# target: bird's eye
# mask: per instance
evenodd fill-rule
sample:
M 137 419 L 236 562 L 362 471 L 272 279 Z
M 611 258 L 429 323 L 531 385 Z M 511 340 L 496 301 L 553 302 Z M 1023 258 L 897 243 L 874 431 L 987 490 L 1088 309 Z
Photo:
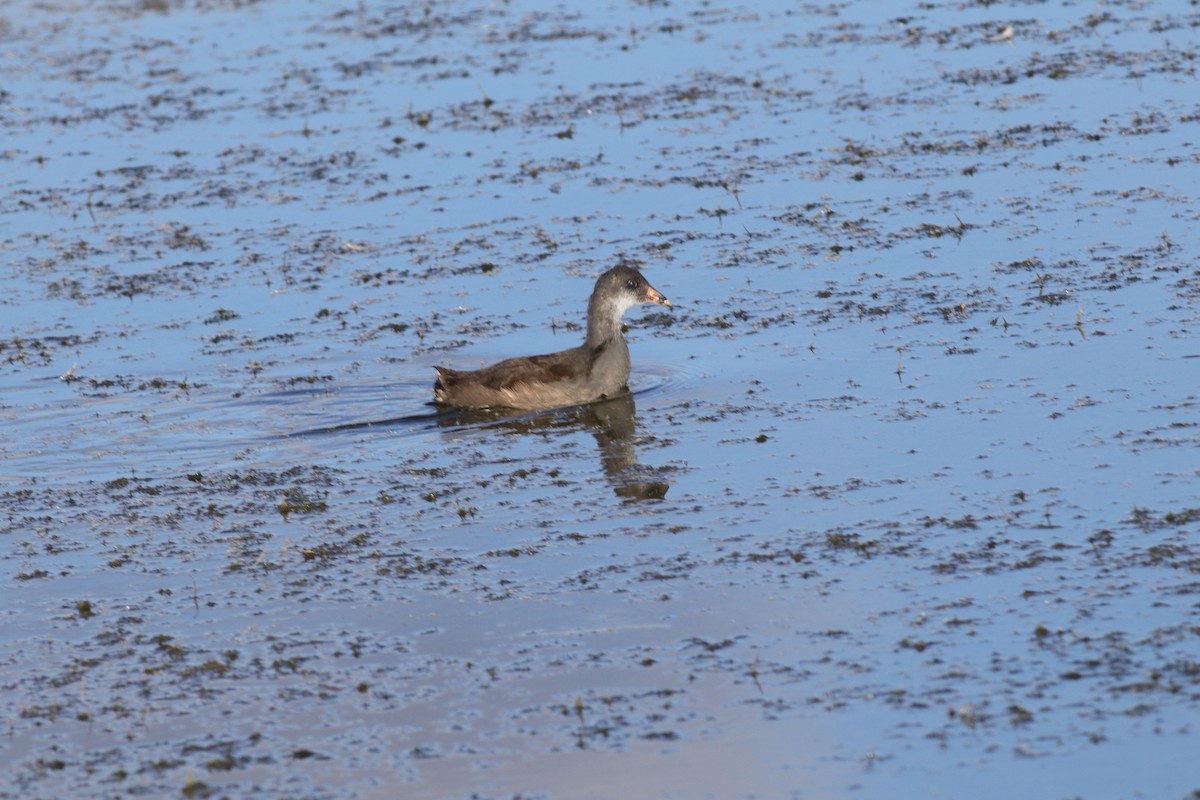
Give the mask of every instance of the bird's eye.
M 639 287 L 640 283 L 636 278 L 630 278 L 627 282 L 627 288 L 635 290 Z

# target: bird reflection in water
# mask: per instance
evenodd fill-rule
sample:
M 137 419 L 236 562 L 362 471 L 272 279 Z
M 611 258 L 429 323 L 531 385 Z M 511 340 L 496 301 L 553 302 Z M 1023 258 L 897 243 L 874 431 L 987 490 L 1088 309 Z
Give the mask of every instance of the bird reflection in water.
M 440 428 L 473 425 L 502 429 L 516 433 L 529 433 L 588 429 L 596 439 L 604 475 L 618 497 L 631 502 L 664 498 L 669 488 L 654 468 L 639 463 L 637 456 L 636 408 L 633 396 L 626 390 L 610 398 L 585 405 L 532 414 L 514 415 L 514 411 L 495 409 L 458 409 L 444 412 L 437 417 Z

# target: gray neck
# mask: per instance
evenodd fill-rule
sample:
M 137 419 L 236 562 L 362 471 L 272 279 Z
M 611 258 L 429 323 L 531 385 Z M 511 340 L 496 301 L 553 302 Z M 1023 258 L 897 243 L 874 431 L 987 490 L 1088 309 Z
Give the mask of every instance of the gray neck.
M 589 303 L 587 336 L 586 343 L 589 347 L 595 347 L 617 338 L 621 338 L 620 328 L 622 315 L 626 309 L 617 305 L 612 299 L 603 300 L 593 297 Z

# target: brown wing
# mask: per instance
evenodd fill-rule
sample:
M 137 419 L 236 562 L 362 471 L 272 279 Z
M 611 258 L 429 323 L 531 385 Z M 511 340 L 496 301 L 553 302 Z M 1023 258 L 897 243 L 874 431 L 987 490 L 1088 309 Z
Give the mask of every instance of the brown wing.
M 518 384 L 540 384 L 577 379 L 585 374 L 590 361 L 578 348 L 551 354 L 513 358 L 473 371 L 463 371 L 437 366 L 438 382 L 447 388 L 466 383 L 470 383 L 495 391 L 509 389 Z
M 573 350 L 558 353 L 509 359 L 480 370 L 474 374 L 478 383 L 494 390 L 510 389 L 519 384 L 546 384 L 579 379 L 585 374 L 587 363 Z

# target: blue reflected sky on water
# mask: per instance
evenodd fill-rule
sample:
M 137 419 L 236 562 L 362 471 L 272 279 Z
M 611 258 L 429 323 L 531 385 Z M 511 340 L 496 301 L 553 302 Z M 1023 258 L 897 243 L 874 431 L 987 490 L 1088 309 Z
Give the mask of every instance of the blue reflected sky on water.
M 140 514 L 178 527 L 145 526 L 139 569 L 113 567 L 115 530 L 136 530 L 117 499 L 96 498 L 95 521 L 47 511 L 71 554 L 48 581 L 24 581 L 6 620 L 5 663 L 22 672 L 49 652 L 44 630 L 108 653 L 61 610 L 65 597 L 128 606 L 196 651 L 270 653 L 270 642 L 304 639 L 315 684 L 355 672 L 312 643 L 351 630 L 380 645 L 357 675 L 402 701 L 297 703 L 271 727 L 276 757 L 309 736 L 314 713 L 382 740 L 392 760 L 366 761 L 352 733 L 322 743 L 331 761 L 313 780 L 363 787 L 380 778 L 452 796 L 542 790 L 566 798 L 582 776 L 616 774 L 648 794 L 809 790 L 815 796 L 926 796 L 932 781 L 953 796 L 1185 793 L 1192 608 L 1185 593 L 1188 527 L 1137 527 L 1134 509 L 1183 512 L 1195 505 L 1195 235 L 1193 75 L 1172 71 L 1187 28 L 1162 4 L 695 6 L 643 3 L 566 11 L 522 3 L 393 8 L 264 2 L 237 8 L 173 8 L 168 14 L 32 10 L 4 73 L 8 209 L 3 216 L 3 355 L 22 341 L 77 335 L 80 340 L 5 365 L 0 403 L 4 487 L 86 493 L 131 473 L 175 492 L 179 477 L 318 467 L 333 473 L 332 522 L 235 511 L 216 524 L 184 493 L 138 497 Z M 395 419 L 427 413 L 432 364 L 468 365 L 573 344 L 592 277 L 621 255 L 641 260 L 649 279 L 677 304 L 669 318 L 630 313 L 639 464 L 667 477 L 665 501 L 616 504 L 593 430 L 581 424 L 530 431 Z M 485 565 L 415 591 L 381 583 L 370 560 L 347 563 L 336 587 L 233 573 L 222 528 L 254 530 L 274 558 L 327 544 L 334 524 L 369 529 L 381 550 L 459 557 Z M 580 696 L 592 723 L 612 696 L 642 698 L 670 689 L 674 712 L 632 699 L 624 709 L 639 735 L 577 748 L 563 720 Z M 12 763 L 34 764 L 42 746 L 93 748 L 60 722 L 25 732 Z M 133 765 L 170 755 L 193 742 L 151 712 L 144 725 L 162 737 L 129 750 Z M 195 576 L 204 591 L 230 607 L 182 623 L 163 586 L 183 597 Z M 15 514 L 5 564 L 12 574 L 42 564 Z M 38 708 L 56 696 L 20 679 L 8 702 Z M 270 713 L 253 707 L 234 713 L 232 727 L 247 735 Z M 116 663 L 89 677 L 89 692 L 139 667 Z M 492 665 L 505 679 L 481 688 L 465 662 Z M 1161 673 L 1184 689 L 1127 688 Z M 121 722 L 101 717 L 96 727 L 120 748 Z M 1154 545 L 1182 554 L 1171 569 L 1149 557 Z M 435 501 L 382 502 L 402 489 Z M 255 677 L 262 696 L 286 689 Z M 374 422 L 328 435 L 295 434 Z

